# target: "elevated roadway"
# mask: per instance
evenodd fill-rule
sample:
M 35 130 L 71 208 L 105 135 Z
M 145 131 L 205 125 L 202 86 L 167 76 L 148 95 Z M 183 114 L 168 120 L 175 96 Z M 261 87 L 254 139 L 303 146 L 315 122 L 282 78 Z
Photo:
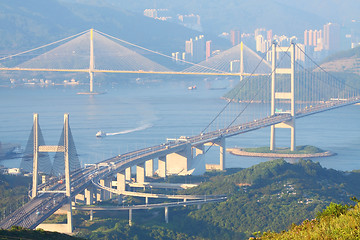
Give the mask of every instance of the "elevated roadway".
M 72 196 L 77 195 L 93 182 L 99 187 L 99 180 L 107 178 L 112 176 L 116 173 L 124 170 L 129 167 L 145 162 L 147 160 L 173 153 L 183 150 L 189 143 L 192 146 L 212 142 L 221 138 L 226 138 L 283 122 L 293 119 L 290 114 L 279 114 L 250 122 L 190 137 L 182 141 L 172 141 L 116 156 L 105 160 L 99 163 L 97 168 L 93 166 L 87 168 L 83 168 L 71 174 L 71 192 Z M 0 222 L 0 228 L 7 229 L 14 225 L 30 228 L 34 228 L 42 222 L 62 206 L 70 201 L 63 193 L 65 189 L 65 184 L 60 184 L 55 179 L 39 186 L 39 189 L 47 189 L 55 193 L 43 193 L 32 199 L 22 207 L 18 209 Z M 360 102 L 360 98 L 352 98 L 352 99 L 336 101 L 331 101 L 308 108 L 300 110 L 296 113 L 296 118 L 299 118 L 325 111 L 354 104 Z M 183 195 L 181 199 L 193 199 Z M 128 194 L 131 195 L 135 193 L 123 192 L 124 195 Z M 108 166 L 100 166 L 102 164 Z

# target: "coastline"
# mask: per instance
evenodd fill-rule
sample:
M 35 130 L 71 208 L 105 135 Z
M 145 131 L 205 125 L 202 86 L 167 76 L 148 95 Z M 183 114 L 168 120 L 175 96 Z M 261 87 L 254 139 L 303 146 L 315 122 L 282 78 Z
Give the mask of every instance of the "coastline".
M 272 153 L 264 153 L 248 152 L 244 151 L 240 148 L 228 148 L 225 150 L 231 154 L 239 156 L 257 157 L 276 158 L 306 158 L 323 157 L 327 157 L 336 155 L 337 154 L 329 151 L 326 151 L 321 153 L 305 154 L 292 154 Z

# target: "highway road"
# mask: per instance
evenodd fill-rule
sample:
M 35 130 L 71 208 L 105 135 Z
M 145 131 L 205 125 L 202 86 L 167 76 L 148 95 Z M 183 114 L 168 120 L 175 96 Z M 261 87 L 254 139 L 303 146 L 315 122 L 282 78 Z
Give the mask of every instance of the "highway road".
M 119 155 L 101 162 L 94 166 L 82 168 L 71 174 L 71 194 L 74 196 L 81 192 L 89 185 L 93 182 L 99 186 L 99 180 L 109 177 L 132 166 L 160 156 L 166 156 L 167 154 L 180 151 L 189 145 L 194 146 L 210 142 L 240 134 L 279 123 L 291 120 L 292 116 L 287 113 L 284 114 L 279 114 L 239 125 L 233 126 L 215 131 L 204 133 L 194 136 L 176 140 L 145 148 Z M 70 201 L 63 192 L 65 191 L 65 183 L 59 184 L 59 178 L 54 178 L 43 184 L 38 186 L 40 194 L 0 222 L 0 228 L 7 229 L 14 225 L 20 226 L 33 229 L 47 218 L 62 206 Z M 313 114 L 353 104 L 360 102 L 360 98 L 354 98 L 347 100 L 325 102 L 316 106 L 299 110 L 296 114 L 296 118 L 304 117 Z M 49 191 L 53 191 L 53 193 L 41 193 L 40 189 L 45 189 Z

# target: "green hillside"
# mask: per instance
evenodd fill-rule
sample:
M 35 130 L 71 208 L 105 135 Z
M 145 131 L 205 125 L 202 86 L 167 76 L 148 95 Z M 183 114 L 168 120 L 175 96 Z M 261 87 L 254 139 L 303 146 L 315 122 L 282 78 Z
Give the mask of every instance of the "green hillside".
M 291 240 L 314 239 L 360 239 L 360 205 L 353 206 L 331 203 L 325 210 L 319 213 L 317 219 L 305 220 L 302 224 L 296 225 L 292 225 L 289 231 L 278 233 L 271 232 L 259 233 L 259 237 L 253 238 L 256 239 L 268 240 L 275 239 L 287 239 Z
M 163 209 L 155 209 L 148 211 L 137 211 L 133 216 L 135 227 L 128 228 L 127 223 L 127 213 L 105 213 L 94 221 L 81 224 L 77 228 L 80 232 L 80 236 L 92 239 L 104 238 L 108 236 L 124 236 L 118 239 L 134 239 L 146 236 L 150 239 L 163 239 L 159 236 L 167 235 L 167 239 L 247 239 L 255 232 L 274 231 L 279 232 L 288 228 L 293 222 L 298 224 L 307 219 L 313 219 L 317 213 L 332 203 L 350 204 L 350 196 L 360 191 L 358 183 L 360 179 L 360 173 L 350 172 L 344 172 L 323 168 L 317 163 L 307 160 L 301 160 L 297 163 L 291 164 L 283 160 L 265 162 L 229 175 L 222 174 L 211 178 L 197 187 L 182 192 L 188 194 L 226 194 L 228 198 L 227 202 L 203 205 L 199 211 L 196 207 L 178 208 L 170 208 L 170 224 L 164 224 Z M 78 218 L 87 219 L 88 216 L 80 214 Z
M 0 174 L 0 220 L 24 204 L 24 202 L 27 202 L 28 197 L 27 197 L 30 184 L 31 184 L 31 178 L 29 177 L 18 176 L 8 175 L 4 175 Z
M 40 230 L 32 230 L 19 227 L 12 227 L 12 229 L 8 230 L 1 230 L 0 228 L 0 240 L 4 240 L 7 239 L 11 240 L 15 239 L 22 240 L 37 240 L 41 239 L 52 240 L 80 240 L 83 238 L 73 237 L 68 235 L 55 232 L 51 232 Z

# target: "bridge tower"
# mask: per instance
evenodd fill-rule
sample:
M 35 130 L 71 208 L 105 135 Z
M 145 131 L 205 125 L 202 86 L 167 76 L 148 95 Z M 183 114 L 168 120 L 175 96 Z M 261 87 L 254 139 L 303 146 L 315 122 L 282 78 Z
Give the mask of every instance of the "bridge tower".
M 243 79 L 244 71 L 244 46 L 243 41 L 241 41 L 240 50 L 240 81 L 244 80 Z
M 272 66 L 271 97 L 271 116 L 275 115 L 276 103 L 275 104 L 276 99 L 286 100 L 290 101 L 290 113 L 292 117 L 292 120 L 274 125 L 271 126 L 270 147 L 270 150 L 275 150 L 276 146 L 275 145 L 275 132 L 276 128 L 290 128 L 291 132 L 291 151 L 294 151 L 296 147 L 295 142 L 295 43 L 291 43 L 290 48 L 284 47 L 277 47 L 275 42 L 273 43 L 272 50 Z M 281 74 L 285 74 L 290 75 L 290 92 L 276 92 L 276 76 Z M 276 68 L 276 58 L 278 52 L 290 52 L 291 64 L 290 68 Z
M 69 208 L 67 211 L 67 218 L 68 232 L 72 232 L 73 227 L 72 226 L 72 217 L 71 194 L 70 170 L 69 153 L 69 114 L 64 114 L 64 141 L 63 145 L 58 146 L 54 145 L 39 145 L 38 116 L 37 112 L 33 116 L 33 135 L 34 139 L 33 156 L 33 179 L 32 194 L 32 198 L 35 198 L 38 194 L 37 186 L 38 180 L 38 159 L 39 153 L 44 152 L 64 152 L 65 172 L 65 183 L 66 189 L 65 194 L 69 200 Z M 46 192 L 45 190 L 41 192 Z
M 94 67 L 94 52 L 93 35 L 93 29 L 90 29 L 90 58 L 89 69 L 90 85 L 90 93 L 93 93 L 93 83 Z

